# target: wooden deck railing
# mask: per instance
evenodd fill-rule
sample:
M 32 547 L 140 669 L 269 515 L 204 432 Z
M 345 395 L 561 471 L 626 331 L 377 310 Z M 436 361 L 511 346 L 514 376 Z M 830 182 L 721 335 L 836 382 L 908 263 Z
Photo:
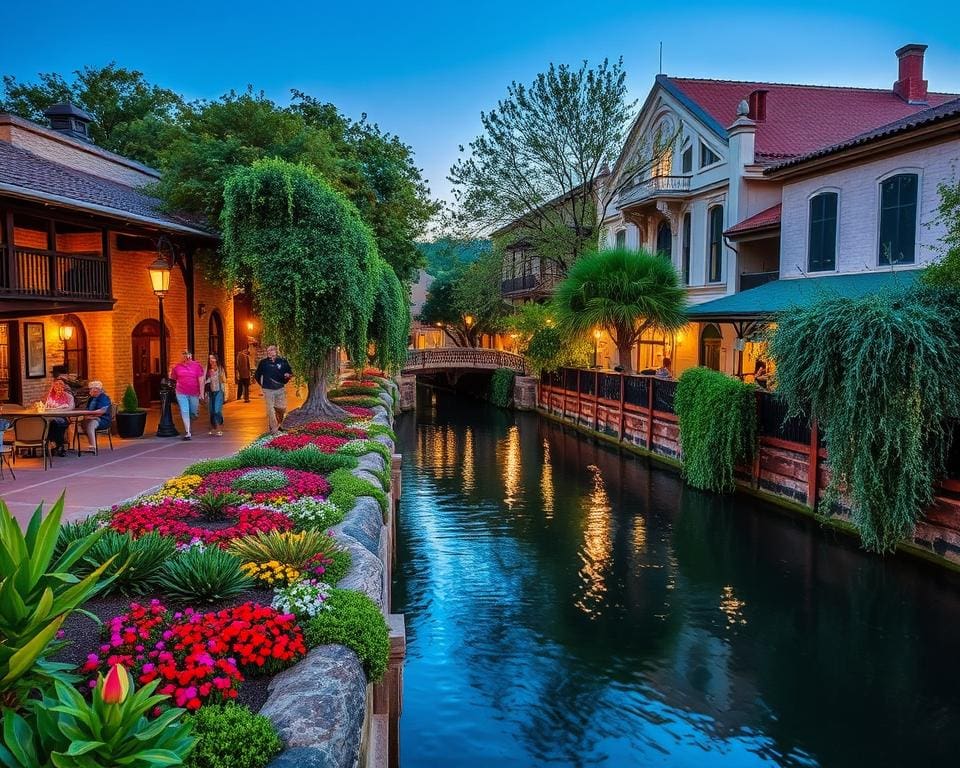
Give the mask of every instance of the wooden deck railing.
M 498 368 L 508 368 L 520 373 L 525 373 L 524 361 L 521 355 L 500 350 L 477 348 L 448 348 L 414 350 L 409 351 L 407 361 L 402 372 L 406 374 L 414 374 L 420 371 L 451 369 L 477 369 L 490 370 Z
M 107 258 L 99 254 L 71 253 L 18 247 L 14 249 L 13 268 L 4 259 L 4 266 L 0 270 L 0 293 L 22 297 L 65 298 L 102 301 L 111 299 L 111 288 Z

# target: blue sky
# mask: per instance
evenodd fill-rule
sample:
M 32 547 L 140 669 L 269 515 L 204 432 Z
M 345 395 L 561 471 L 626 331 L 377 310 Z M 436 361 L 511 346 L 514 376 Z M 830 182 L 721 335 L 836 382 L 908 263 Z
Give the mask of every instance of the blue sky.
M 960 15 L 956 3 L 877 0 L 871 3 L 809 1 L 800 6 L 727 2 L 661 3 L 651 8 L 640 2 L 501 1 L 428 3 L 322 2 L 301 6 L 280 2 L 171 2 L 151 4 L 103 2 L 38 4 L 14 0 L 4 11 L 6 33 L 0 51 L 0 72 L 29 80 L 39 71 L 69 71 L 85 64 L 102 65 L 112 60 L 143 71 L 149 80 L 195 98 L 212 98 L 250 84 L 283 103 L 293 87 L 334 103 L 355 118 L 363 113 L 413 146 L 435 196 L 448 197 L 446 174 L 459 149 L 479 131 L 479 111 L 494 107 L 511 80 L 526 82 L 550 63 L 624 57 L 631 94 L 642 101 L 657 71 L 659 41 L 664 41 L 663 70 L 672 75 L 889 87 L 896 78 L 895 49 L 907 42 L 928 43 L 925 72 L 932 90 L 960 92 Z

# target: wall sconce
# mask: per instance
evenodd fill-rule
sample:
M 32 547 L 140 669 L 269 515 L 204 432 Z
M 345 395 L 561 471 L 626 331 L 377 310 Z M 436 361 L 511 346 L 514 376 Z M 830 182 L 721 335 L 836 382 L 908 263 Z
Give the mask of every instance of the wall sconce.
M 249 320 L 246 322 L 246 326 L 248 333 L 252 333 L 254 329 L 254 325 L 253 321 Z
M 60 324 L 58 332 L 59 337 L 62 342 L 67 342 L 71 340 L 74 334 L 74 327 L 70 324 Z
M 204 302 L 200 302 L 198 305 L 198 317 L 202 318 L 206 312 L 206 306 Z

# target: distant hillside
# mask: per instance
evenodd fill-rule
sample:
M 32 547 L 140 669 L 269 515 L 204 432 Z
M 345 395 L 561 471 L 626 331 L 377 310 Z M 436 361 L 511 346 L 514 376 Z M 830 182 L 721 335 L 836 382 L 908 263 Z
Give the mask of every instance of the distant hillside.
M 445 273 L 453 270 L 459 265 L 472 263 L 491 250 L 493 244 L 488 240 L 457 240 L 449 238 L 442 238 L 432 242 L 417 243 L 417 246 L 426 260 L 426 271 L 434 277 L 439 277 Z

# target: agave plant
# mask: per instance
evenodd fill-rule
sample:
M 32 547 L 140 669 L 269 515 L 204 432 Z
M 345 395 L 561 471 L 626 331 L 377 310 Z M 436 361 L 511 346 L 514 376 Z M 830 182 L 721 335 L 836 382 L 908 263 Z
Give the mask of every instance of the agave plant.
M 56 681 L 54 694 L 46 696 L 25 716 L 8 709 L 3 717 L 3 742 L 0 746 L 0 764 L 5 768 L 104 768 L 108 766 L 126 766 L 134 768 L 181 765 L 195 744 L 190 723 L 182 720 L 185 709 L 170 708 L 156 718 L 148 719 L 148 714 L 170 697 L 153 693 L 162 680 L 155 680 L 137 691 L 124 668 L 116 664 L 105 677 L 99 677 L 90 703 L 75 689 L 60 681 Z
M 197 506 L 202 516 L 207 519 L 213 521 L 217 521 L 225 519 L 226 515 L 226 510 L 230 507 L 244 503 L 245 500 L 243 496 L 233 493 L 219 493 L 212 491 L 198 497 L 197 502 Z
M 253 585 L 253 579 L 243 572 L 239 558 L 216 546 L 203 549 L 191 547 L 165 563 L 157 581 L 163 593 L 173 599 L 196 602 L 212 602 L 234 597 Z
M 67 616 L 100 590 L 109 585 L 112 579 L 100 579 L 112 561 L 101 562 L 82 579 L 76 576 L 77 564 L 97 542 L 103 531 L 95 531 L 88 536 L 70 541 L 59 556 L 55 556 L 64 502 L 62 495 L 44 519 L 42 504 L 33 514 L 24 532 L 4 503 L 0 500 L 0 704 L 17 707 L 43 677 L 71 678 L 67 673 L 71 666 L 50 662 L 46 658 L 56 647 L 53 640 Z
M 105 562 L 112 562 L 117 565 L 108 568 L 106 574 L 114 577 L 103 591 L 128 595 L 143 594 L 152 589 L 163 566 L 176 552 L 176 541 L 172 538 L 152 532 L 135 539 L 129 534 L 107 529 L 91 547 L 77 568 L 81 571 L 95 569 Z
M 309 530 L 297 533 L 273 531 L 235 539 L 230 543 L 229 551 L 243 561 L 261 564 L 273 561 L 299 569 L 303 568 L 318 554 L 330 555 L 338 550 L 338 546 L 331 536 L 322 532 Z

